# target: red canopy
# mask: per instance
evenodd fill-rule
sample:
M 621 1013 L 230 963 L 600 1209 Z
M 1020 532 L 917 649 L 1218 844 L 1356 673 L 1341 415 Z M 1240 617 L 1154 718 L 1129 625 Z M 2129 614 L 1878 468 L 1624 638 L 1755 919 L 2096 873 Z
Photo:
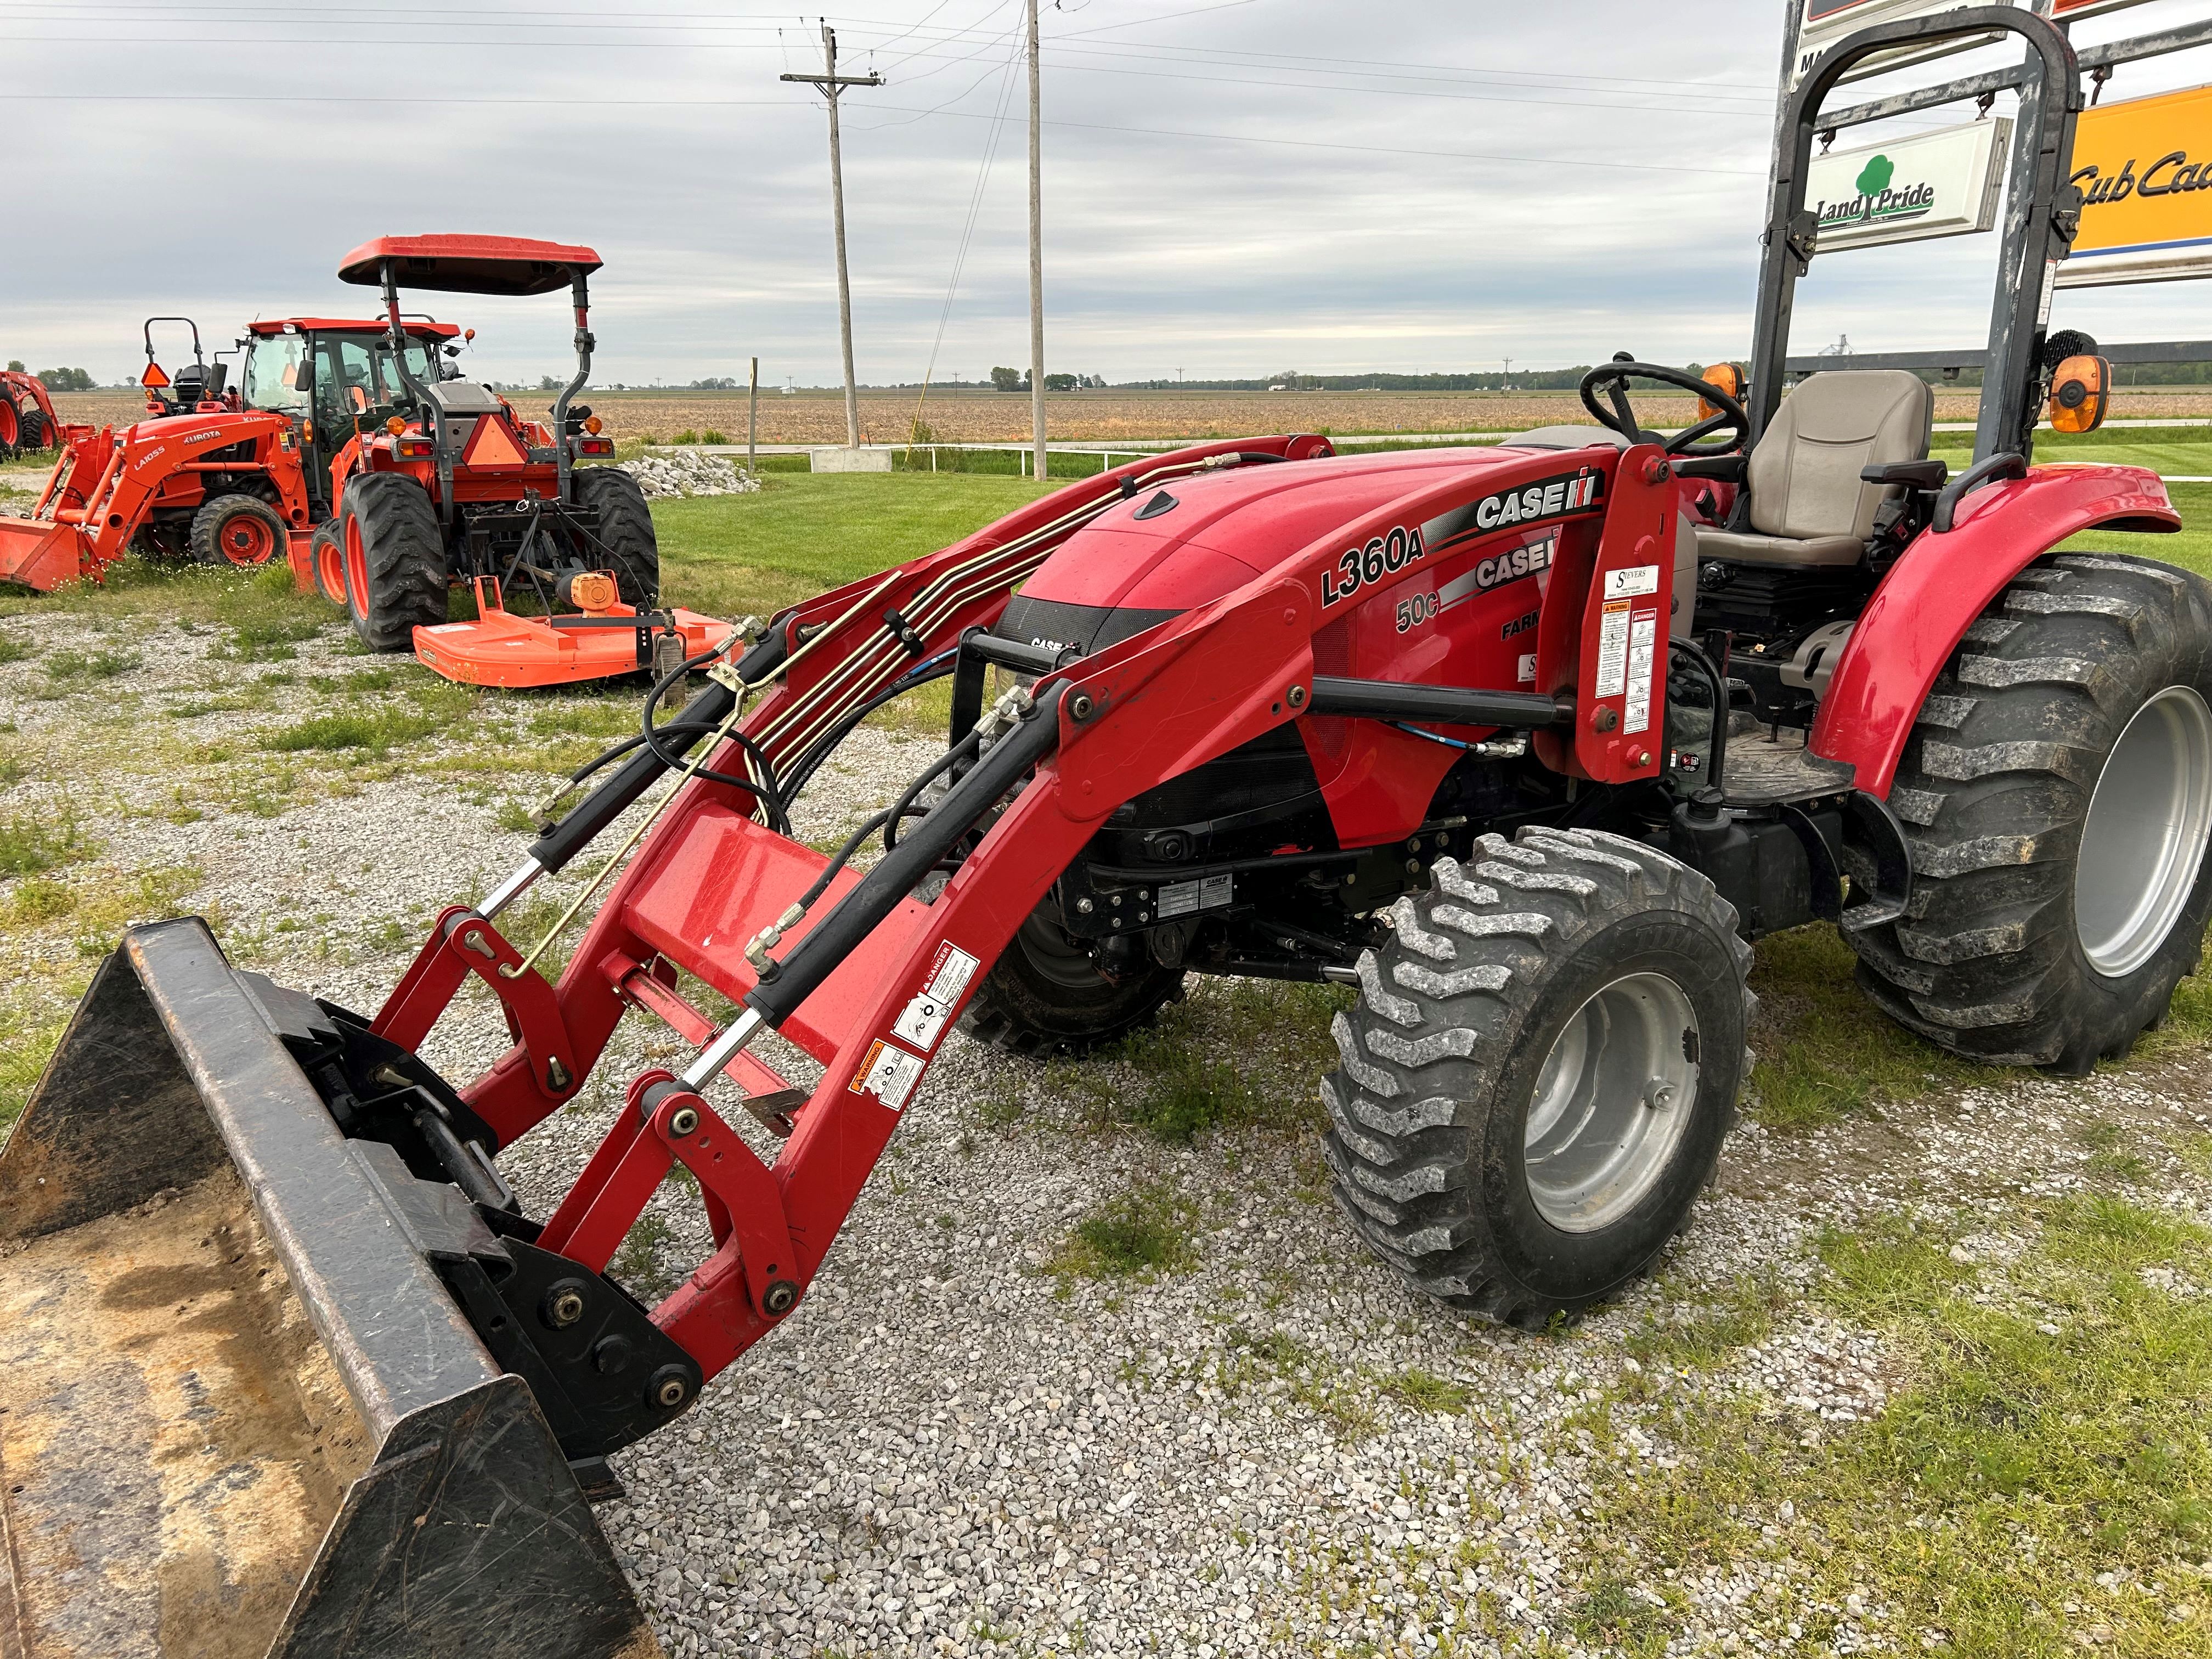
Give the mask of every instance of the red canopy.
M 521 296 L 548 293 L 568 286 L 574 277 L 597 270 L 603 263 L 592 248 L 518 238 L 458 235 L 380 237 L 348 253 L 337 271 L 342 281 L 371 286 L 380 283 L 380 266 L 389 260 L 398 287 L 441 291 Z

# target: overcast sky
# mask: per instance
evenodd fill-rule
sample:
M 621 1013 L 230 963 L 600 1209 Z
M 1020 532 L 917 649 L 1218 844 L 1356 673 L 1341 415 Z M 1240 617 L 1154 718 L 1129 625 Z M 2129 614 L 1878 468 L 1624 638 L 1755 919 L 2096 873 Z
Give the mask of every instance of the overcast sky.
M 1052 369 L 1131 378 L 1559 366 L 1626 350 L 1675 362 L 1747 352 L 1784 0 L 1048 0 L 1043 22 L 1048 361 Z M 12 118 L 0 184 L 0 356 L 135 377 L 143 315 L 185 312 L 224 343 L 252 316 L 357 309 L 369 296 L 332 276 L 345 251 L 376 234 L 464 230 L 590 242 L 607 263 L 593 286 L 600 382 L 740 375 L 757 351 L 765 385 L 838 379 L 824 111 L 811 90 L 776 76 L 820 66 L 819 19 L 744 1 L 569 1 L 0 0 Z M 860 0 L 833 14 L 845 70 L 885 77 L 845 99 L 844 157 L 859 374 L 865 382 L 967 379 L 1027 361 L 1024 85 L 1016 55 L 1021 0 Z M 1804 350 L 1846 331 L 1861 350 L 1981 343 L 1994 236 L 1831 256 L 1801 289 L 1796 342 Z M 479 330 L 474 373 L 511 379 L 560 369 L 568 347 L 561 303 L 437 297 L 428 307 Z M 2120 339 L 2202 336 L 2202 289 L 2172 285 L 2062 294 L 2056 321 Z M 2212 79 L 2212 51 L 2124 70 L 2112 99 Z M 2202 4 L 2158 1 L 2078 27 L 2084 41 L 2202 14 Z

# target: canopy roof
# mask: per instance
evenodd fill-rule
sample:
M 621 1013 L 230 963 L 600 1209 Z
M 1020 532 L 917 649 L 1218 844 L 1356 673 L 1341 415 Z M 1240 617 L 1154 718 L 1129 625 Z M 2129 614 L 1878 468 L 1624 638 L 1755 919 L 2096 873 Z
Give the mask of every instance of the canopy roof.
M 380 265 L 390 260 L 398 287 L 451 292 L 522 296 L 548 293 L 568 286 L 574 277 L 598 270 L 603 262 L 591 247 L 516 238 L 442 234 L 375 239 L 356 249 L 343 259 L 337 275 L 345 282 L 373 286 L 380 283 Z
M 272 336 L 284 332 L 288 328 L 301 331 L 356 331 L 385 333 L 389 325 L 382 319 L 340 319 L 324 317 L 295 317 L 257 319 L 248 325 L 249 332 L 257 336 Z M 458 325 L 422 319 L 405 319 L 404 325 L 408 335 L 448 339 L 461 332 Z

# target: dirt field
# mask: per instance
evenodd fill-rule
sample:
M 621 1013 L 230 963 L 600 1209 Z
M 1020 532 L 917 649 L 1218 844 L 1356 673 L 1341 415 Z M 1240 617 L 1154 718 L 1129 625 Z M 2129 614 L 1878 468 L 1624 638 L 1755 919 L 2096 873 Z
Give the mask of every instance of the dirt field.
M 1340 434 L 1515 430 L 1589 418 L 1573 394 L 1328 392 L 1284 394 L 1109 391 L 1048 397 L 1048 435 L 1061 441 L 1221 437 L 1275 431 L 1318 431 Z M 687 431 L 744 441 L 747 409 L 744 393 L 594 392 L 589 399 L 617 440 L 667 441 Z M 1030 402 L 1023 395 L 933 391 L 921 406 L 921 418 L 937 441 L 946 442 L 1019 442 L 1030 437 Z M 838 444 L 845 437 L 842 396 L 809 391 L 792 396 L 764 392 L 760 406 L 760 442 Z M 2212 418 L 2212 388 L 2122 391 L 2116 395 L 2114 418 Z M 917 409 L 914 393 L 864 392 L 859 398 L 864 441 L 905 441 Z M 108 422 L 134 418 L 142 406 L 135 393 L 103 392 L 58 397 L 57 409 L 67 420 Z M 1656 398 L 1638 400 L 1638 410 L 1662 426 L 1687 421 L 1692 406 L 1688 400 Z M 1938 396 L 1938 421 L 1972 420 L 1978 395 L 1969 392 Z M 526 410 L 534 407 L 538 393 L 517 398 Z

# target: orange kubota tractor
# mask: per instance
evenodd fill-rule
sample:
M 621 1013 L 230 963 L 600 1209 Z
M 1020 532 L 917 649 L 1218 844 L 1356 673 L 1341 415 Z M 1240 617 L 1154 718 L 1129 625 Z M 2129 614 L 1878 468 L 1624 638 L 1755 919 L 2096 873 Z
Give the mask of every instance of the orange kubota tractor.
M 17 370 L 0 370 L 0 459 L 55 447 L 60 442 L 63 426 L 55 410 L 47 387 L 34 375 Z
M 145 323 L 147 416 L 121 427 L 65 426 L 62 453 L 29 519 L 0 520 L 0 582 L 46 591 L 76 579 L 100 580 L 110 564 L 133 550 L 146 557 L 252 568 L 288 552 L 295 540 L 303 556 L 310 528 L 331 512 L 330 460 L 353 430 L 353 391 L 393 378 L 388 330 L 381 324 L 311 317 L 254 322 L 243 341 L 244 372 L 239 387 L 227 385 L 228 364 L 205 360 L 198 326 L 188 319 L 153 317 Z M 422 376 L 435 375 L 439 348 L 459 332 L 452 325 L 410 319 L 403 352 Z M 191 330 L 191 362 L 172 376 L 160 365 L 151 334 L 155 323 L 185 322 Z M 316 365 L 325 365 L 326 380 L 314 380 Z
M 2025 9 L 1976 7 L 1864 28 L 1818 60 L 1790 101 L 1764 244 L 1749 393 L 1618 359 L 1583 380 L 1593 419 L 1485 447 L 1340 457 L 1315 435 L 1205 443 L 1073 483 L 963 541 L 781 613 L 665 724 L 653 713 L 490 894 L 447 907 L 381 1007 L 364 1014 L 232 967 L 199 919 L 132 928 L 101 968 L 0 1159 L 0 1491 L 27 1654 L 196 1653 L 194 1614 L 220 1606 L 232 1650 L 298 1656 L 641 1654 L 652 1637 L 586 1504 L 611 1452 L 670 1425 L 750 1346 L 792 1320 L 955 1027 L 1022 1053 L 1081 1051 L 1150 1017 L 1194 971 L 1344 984 L 1324 1146 L 1347 1225 L 1413 1291 L 1514 1326 L 1540 1328 L 1620 1291 L 1658 1260 L 1715 1170 L 1745 1077 L 1750 939 L 1822 921 L 1838 927 L 1881 1008 L 1956 1054 L 2082 1073 L 2162 1017 L 2212 918 L 2212 587 L 2187 571 L 2111 547 L 2179 525 L 2157 476 L 2127 465 L 2032 464 L 2039 410 L 2090 408 L 2096 361 L 2045 328 L 2046 284 L 2074 226 L 2068 171 L 2081 76 L 2065 35 Z M 1929 455 L 1930 387 L 1907 372 L 1833 371 L 1784 387 L 1791 295 L 1816 250 L 1804 189 L 1825 96 L 1869 56 L 2003 32 L 2031 47 L 1975 464 L 1955 477 Z M 794 838 L 789 811 L 870 710 L 939 678 L 952 684 L 949 746 L 834 853 Z M 692 1057 L 628 1075 L 597 1150 L 549 1214 L 526 1214 L 495 1156 L 573 1103 L 625 1018 L 672 1031 Z M 648 1308 L 611 1264 L 655 1190 L 680 1171 L 714 1242 L 685 1281 Z M 538 969 L 551 940 L 507 937 L 519 898 L 599 842 L 592 915 L 556 981 Z M 449 1081 L 423 1051 L 462 994 L 499 1001 L 511 1047 L 473 1079 Z M 1643 426 L 1628 388 L 1640 380 L 1697 392 L 1714 412 L 1669 437 Z M 822 1068 L 799 1087 L 752 1049 L 774 1030 Z M 1728 713 L 1748 699 L 1771 729 L 1732 737 Z
M 568 291 L 574 314 L 577 370 L 553 402 L 550 425 L 523 418 L 503 394 L 470 380 L 419 375 L 394 356 L 395 377 L 356 412 L 357 433 L 332 461 L 335 519 L 316 532 L 295 574 L 345 607 L 361 641 L 380 652 L 413 648 L 423 662 L 449 678 L 500 686 L 542 685 L 669 665 L 732 635 L 729 626 L 690 611 L 658 610 L 660 560 L 651 514 L 636 480 L 612 466 L 577 467 L 578 459 L 612 457 L 614 446 L 588 408 L 573 402 L 587 380 L 594 341 L 588 327 L 587 278 L 602 263 L 592 248 L 506 238 L 448 235 L 380 238 L 352 251 L 339 266 L 341 280 L 381 288 L 392 339 L 399 337 L 401 288 L 514 296 Z M 469 586 L 479 615 L 472 621 L 447 622 L 448 587 Z M 505 595 L 528 591 L 542 616 L 521 617 L 506 609 Z

